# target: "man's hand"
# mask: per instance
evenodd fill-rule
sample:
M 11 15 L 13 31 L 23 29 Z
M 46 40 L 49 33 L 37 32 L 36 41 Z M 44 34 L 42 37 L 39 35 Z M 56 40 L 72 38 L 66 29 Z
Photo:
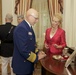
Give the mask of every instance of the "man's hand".
M 39 60 L 45 57 L 46 55 L 43 51 L 39 51 L 38 56 L 38 60 Z

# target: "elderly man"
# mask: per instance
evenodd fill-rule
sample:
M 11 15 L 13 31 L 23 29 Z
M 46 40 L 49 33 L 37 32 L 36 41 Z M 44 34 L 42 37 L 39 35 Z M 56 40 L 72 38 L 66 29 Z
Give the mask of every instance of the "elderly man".
M 24 16 L 23 15 L 19 15 L 18 14 L 17 19 L 18 24 L 22 22 L 24 20 Z
M 8 13 L 7 15 L 6 13 L 5 22 L 7 22 L 3 25 L 0 25 L 0 35 L 1 45 L 1 49 L 0 53 L 1 51 L 0 55 L 1 53 L 2 67 L 2 75 L 8 75 L 7 72 L 7 67 L 9 62 L 10 64 L 10 68 L 11 66 L 11 64 L 13 52 L 14 48 L 13 43 L 13 32 L 15 27 L 12 23 L 13 19 L 13 16 L 12 15 Z M 11 75 L 13 75 L 12 68 L 11 69 Z
M 33 10 L 32 8 L 28 10 L 26 14 L 25 20 L 24 20 L 15 28 L 14 35 L 14 50 L 12 64 L 13 70 L 16 75 L 32 75 L 33 73 L 34 68 L 34 64 L 39 60 L 45 57 L 46 55 L 43 51 L 39 51 L 36 49 L 36 45 L 35 36 L 33 29 L 31 28 L 37 21 L 38 23 L 38 13 L 34 8 Z

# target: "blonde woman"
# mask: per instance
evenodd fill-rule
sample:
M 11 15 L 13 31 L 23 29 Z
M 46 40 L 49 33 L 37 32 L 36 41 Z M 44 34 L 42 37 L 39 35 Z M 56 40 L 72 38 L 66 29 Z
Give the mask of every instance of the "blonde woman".
M 62 28 L 60 28 L 62 22 L 62 18 L 60 14 L 58 13 L 54 15 L 52 19 L 52 24 L 50 29 L 49 27 L 46 31 L 45 38 L 45 48 L 49 50 L 51 52 L 49 53 L 56 54 L 60 54 L 61 56 L 63 48 L 66 46 L 65 32 Z

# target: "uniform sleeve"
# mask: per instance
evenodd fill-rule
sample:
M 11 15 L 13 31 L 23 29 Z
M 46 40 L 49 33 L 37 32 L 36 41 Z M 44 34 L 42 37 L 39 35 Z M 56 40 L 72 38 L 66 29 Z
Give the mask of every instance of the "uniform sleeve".
M 29 52 L 29 57 L 27 59 L 28 61 L 33 62 L 34 62 L 34 63 L 38 61 L 38 55 L 37 57 L 38 51 L 37 53 L 31 52 L 30 54 Z

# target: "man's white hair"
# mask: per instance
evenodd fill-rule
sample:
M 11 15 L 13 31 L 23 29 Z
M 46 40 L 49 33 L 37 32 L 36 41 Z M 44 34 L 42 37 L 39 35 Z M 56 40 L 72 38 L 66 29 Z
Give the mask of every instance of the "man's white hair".
M 19 18 L 24 19 L 24 15 L 20 14 L 22 15 L 18 15 L 17 18 Z
M 12 20 L 13 18 L 13 16 L 12 15 L 8 13 L 7 15 L 6 13 L 6 19 Z

